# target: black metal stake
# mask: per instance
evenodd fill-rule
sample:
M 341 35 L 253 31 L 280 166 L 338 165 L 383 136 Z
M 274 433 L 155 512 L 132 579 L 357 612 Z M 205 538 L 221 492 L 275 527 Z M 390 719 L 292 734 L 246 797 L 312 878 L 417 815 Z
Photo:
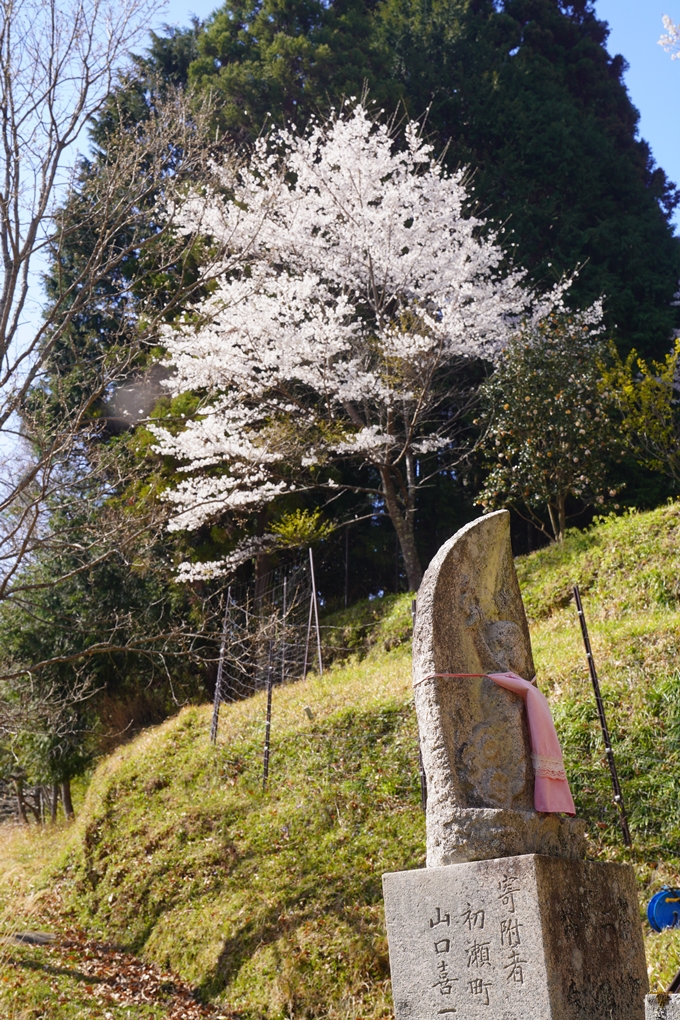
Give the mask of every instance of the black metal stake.
M 590 643 L 589 636 L 578 585 L 573 585 L 573 592 L 582 632 L 591 679 L 594 690 L 597 707 L 614 793 L 614 799 L 619 811 L 621 828 L 625 845 L 631 848 L 632 842 L 622 795 L 615 763 L 613 750 L 606 720 L 605 711 Z
M 422 752 L 419 744 L 419 770 L 421 794 L 421 806 L 424 813 L 427 809 L 427 783 L 422 756 Z
M 218 728 L 219 714 L 222 697 L 222 689 L 223 669 L 229 618 L 231 594 L 231 586 L 229 586 L 227 596 L 219 658 L 218 669 L 215 690 L 213 714 L 211 726 L 210 737 L 212 744 L 216 743 Z
M 427 782 L 419 739 L 419 744 L 418 748 L 419 758 L 419 771 L 421 795 L 421 805 L 423 812 L 426 812 L 427 806 Z M 415 627 L 417 606 L 417 600 L 413 598 L 411 605 L 413 632 L 415 631 Z
M 269 655 L 267 679 L 267 704 L 264 753 L 263 772 L 263 792 L 266 791 L 269 770 L 271 717 L 273 681 L 273 640 L 270 640 L 269 647 Z

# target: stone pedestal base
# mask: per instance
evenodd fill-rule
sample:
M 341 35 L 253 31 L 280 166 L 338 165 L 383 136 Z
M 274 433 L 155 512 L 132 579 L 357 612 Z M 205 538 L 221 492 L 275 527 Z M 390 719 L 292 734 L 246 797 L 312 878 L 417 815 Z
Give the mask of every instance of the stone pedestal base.
M 579 819 L 552 814 L 491 808 L 456 809 L 431 811 L 428 801 L 427 835 L 427 868 L 434 868 L 487 859 L 533 854 L 579 859 L 583 859 L 586 853 L 585 822 Z
M 646 996 L 645 1005 L 645 1016 L 646 1020 L 680 1020 L 680 995 L 676 994 L 656 994 Z
M 633 871 L 629 867 L 530 854 L 384 875 L 383 886 L 396 1020 L 644 1020 L 647 972 Z

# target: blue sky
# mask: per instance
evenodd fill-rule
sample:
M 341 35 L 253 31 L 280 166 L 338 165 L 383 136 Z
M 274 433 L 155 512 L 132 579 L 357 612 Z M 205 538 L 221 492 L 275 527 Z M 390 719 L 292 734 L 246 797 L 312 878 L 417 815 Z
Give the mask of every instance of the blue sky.
M 625 78 L 632 101 L 640 113 L 640 135 L 650 143 L 656 161 L 674 182 L 680 185 L 680 60 L 674 61 L 657 43 L 663 30 L 662 15 L 667 14 L 676 22 L 680 21 L 680 0 L 596 0 L 596 10 L 599 17 L 609 23 L 611 32 L 608 44 L 609 53 L 621 53 L 630 65 Z
M 680 20 L 680 0 L 596 0 L 596 10 L 599 17 L 609 23 L 611 33 L 608 45 L 610 53 L 621 53 L 630 65 L 626 75 L 626 82 L 633 102 L 641 114 L 640 133 L 650 144 L 656 160 L 674 182 L 680 183 L 680 60 L 675 61 L 656 43 L 662 32 L 662 14 L 668 14 L 676 21 Z M 214 0 L 170 0 L 158 24 L 165 22 L 182 26 L 188 24 L 192 13 L 204 19 L 218 6 Z

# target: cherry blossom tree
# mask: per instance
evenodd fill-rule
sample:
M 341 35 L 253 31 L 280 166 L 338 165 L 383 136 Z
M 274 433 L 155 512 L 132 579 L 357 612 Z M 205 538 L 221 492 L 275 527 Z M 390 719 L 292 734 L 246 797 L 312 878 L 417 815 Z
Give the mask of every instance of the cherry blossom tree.
M 242 258 L 242 268 L 223 273 L 215 290 L 164 336 L 174 374 L 169 383 L 176 393 L 192 391 L 202 395 L 198 412 L 180 431 L 156 425 L 157 451 L 177 458 L 184 479 L 166 494 L 177 510 L 169 527 L 192 530 L 227 513 L 247 515 L 287 493 L 312 487 L 337 488 L 333 466 L 343 459 L 368 468 L 376 481 L 362 489 L 385 508 L 396 528 L 410 588 L 418 588 L 422 574 L 413 531 L 417 491 L 436 471 L 449 470 L 461 453 L 458 438 L 465 405 L 462 368 L 474 360 L 494 361 L 532 302 L 519 272 L 510 269 L 498 239 L 482 220 L 466 211 L 471 201 L 464 170 L 448 174 L 413 121 L 402 134 L 372 119 L 363 105 L 350 105 L 301 134 L 292 129 L 276 131 L 258 142 L 248 169 L 237 176 L 216 167 L 214 188 L 191 197 L 180 212 L 186 232 L 208 232 L 219 241 L 228 236 Z M 218 563 L 181 566 L 179 576 L 187 580 L 215 575 L 237 562 L 234 558 Z M 253 556 L 253 543 L 240 549 L 241 557 Z

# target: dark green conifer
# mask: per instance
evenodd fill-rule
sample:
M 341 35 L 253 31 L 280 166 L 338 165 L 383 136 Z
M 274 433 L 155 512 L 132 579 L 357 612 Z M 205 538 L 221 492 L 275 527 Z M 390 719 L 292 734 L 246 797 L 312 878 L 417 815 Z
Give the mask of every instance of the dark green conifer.
M 215 94 L 220 124 L 242 139 L 252 139 L 266 126 L 267 116 L 304 125 L 311 114 L 346 95 L 360 95 L 366 85 L 373 100 L 389 114 L 402 102 L 411 117 L 427 116 L 427 126 L 438 146 L 448 145 L 448 162 L 472 167 L 477 197 L 488 218 L 505 227 L 508 249 L 540 288 L 581 266 L 573 302 L 585 307 L 601 293 L 607 296 L 606 315 L 623 352 L 634 346 L 645 355 L 664 353 L 678 320 L 672 302 L 680 272 L 680 248 L 669 221 L 679 199 L 676 190 L 653 160 L 648 145 L 637 136 L 638 116 L 623 82 L 626 61 L 607 52 L 608 26 L 597 18 L 589 0 L 500 0 L 365 0 L 241 0 L 218 9 L 197 40 L 200 56 L 189 67 L 189 81 Z
M 582 308 L 604 293 L 607 319 L 622 349 L 665 350 L 677 321 L 672 302 L 680 272 L 680 248 L 669 221 L 679 194 L 653 160 L 648 145 L 637 137 L 638 116 L 623 83 L 624 59 L 607 54 L 607 25 L 597 19 L 589 2 L 566 4 L 553 0 L 505 0 L 500 6 L 486 0 L 447 4 L 456 33 L 424 62 L 418 55 L 415 39 L 403 30 L 404 21 L 422 22 L 422 0 L 384 0 L 381 14 L 384 39 L 398 57 L 394 65 L 413 115 L 432 102 L 428 123 L 441 141 L 450 143 L 449 159 L 472 166 L 478 200 L 498 224 L 505 224 L 515 259 L 529 270 L 536 284 L 544 285 L 581 265 L 573 296 Z
M 199 57 L 190 65 L 189 82 L 200 89 L 209 89 L 215 98 L 218 122 L 223 129 L 242 139 L 253 139 L 271 118 L 278 122 L 294 122 L 303 126 L 312 114 L 325 110 L 344 96 L 359 95 L 368 87 L 372 97 L 395 105 L 400 95 L 389 72 L 386 56 L 375 36 L 372 5 L 361 0 L 337 0 L 331 4 L 318 0 L 239 0 L 215 11 L 198 40 Z

